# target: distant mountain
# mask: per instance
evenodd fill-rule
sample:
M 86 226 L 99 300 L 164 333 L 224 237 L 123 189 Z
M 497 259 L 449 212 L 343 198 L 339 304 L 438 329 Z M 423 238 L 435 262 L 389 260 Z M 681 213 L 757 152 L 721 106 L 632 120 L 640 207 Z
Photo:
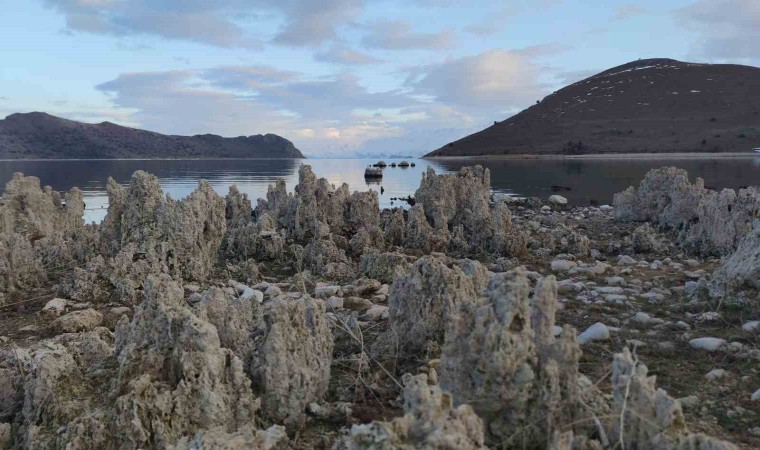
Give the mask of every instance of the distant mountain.
M 450 143 L 425 155 L 429 157 L 522 154 L 657 153 L 680 152 L 748 152 L 754 147 L 760 147 L 760 68 L 739 65 L 686 63 L 670 59 L 648 59 L 628 63 L 605 71 L 565 87 L 512 117 L 486 129 Z
M 0 159 L 39 159 L 162 158 L 304 158 L 303 154 L 289 140 L 273 134 L 246 136 L 227 138 L 210 134 L 190 136 L 175 136 L 126 127 L 107 122 L 89 124 L 65 119 L 39 112 L 13 114 L 0 121 Z

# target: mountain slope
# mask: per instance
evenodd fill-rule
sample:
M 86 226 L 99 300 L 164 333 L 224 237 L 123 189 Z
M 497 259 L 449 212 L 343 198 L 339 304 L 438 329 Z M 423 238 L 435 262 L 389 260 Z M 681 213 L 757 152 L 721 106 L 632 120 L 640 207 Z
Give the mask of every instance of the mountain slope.
M 90 124 L 60 118 L 44 113 L 34 112 L 25 114 L 13 114 L 0 121 L 0 158 L 10 159 L 51 158 L 69 159 L 78 158 L 264 158 L 304 158 L 303 154 L 288 140 L 273 134 L 226 138 L 216 135 L 174 136 L 126 127 L 107 122 Z
M 425 156 L 460 156 L 522 154 L 654 153 L 681 152 L 745 152 L 760 146 L 760 68 L 739 65 L 686 63 L 668 59 L 650 59 L 636 61 L 613 68 L 568 86 L 546 97 L 539 103 L 502 122 L 439 148 Z

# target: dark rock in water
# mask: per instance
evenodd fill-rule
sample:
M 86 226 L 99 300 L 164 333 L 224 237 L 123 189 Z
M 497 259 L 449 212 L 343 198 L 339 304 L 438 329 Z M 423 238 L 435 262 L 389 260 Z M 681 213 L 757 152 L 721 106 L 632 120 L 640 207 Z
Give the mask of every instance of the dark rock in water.
M 382 178 L 383 174 L 382 169 L 374 167 L 369 167 L 365 169 L 365 173 L 364 174 L 365 178 Z
M 569 187 L 558 185 L 552 185 L 551 188 L 552 192 L 559 192 L 566 191 L 570 191 L 573 190 Z
M 385 161 L 381 160 L 374 165 L 374 167 L 378 167 L 382 168 L 387 167 L 387 163 Z
M 209 134 L 190 136 L 165 135 L 149 131 L 126 127 L 108 122 L 91 124 L 73 121 L 38 112 L 24 114 L 13 114 L 0 121 L 0 158 L 15 159 L 44 158 L 71 159 L 156 158 L 160 157 L 179 158 L 304 158 L 303 154 L 288 140 L 273 134 L 245 136 L 230 138 Z
M 403 168 L 409 167 L 410 163 L 405 160 L 402 160 L 398 165 Z
M 416 165 L 416 163 L 412 162 L 410 164 L 411 167 L 415 167 Z
M 397 165 L 395 162 L 393 163 L 391 163 L 391 167 L 396 167 Z

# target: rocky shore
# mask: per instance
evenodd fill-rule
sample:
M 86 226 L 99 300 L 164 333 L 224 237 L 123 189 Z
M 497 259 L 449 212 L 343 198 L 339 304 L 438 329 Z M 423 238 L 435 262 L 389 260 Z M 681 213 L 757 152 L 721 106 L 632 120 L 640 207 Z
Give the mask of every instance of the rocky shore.
M 520 200 L 491 196 L 489 169 L 467 166 L 454 175 L 425 172 L 410 209 L 379 209 L 377 192 L 351 192 L 346 184 L 336 188 L 302 165 L 294 193 L 278 182 L 255 205 L 234 187 L 222 198 L 203 180 L 189 197 L 177 201 L 163 194 L 156 176 L 136 171 L 127 187 L 108 181 L 109 213 L 100 225 L 84 225 L 82 192 L 57 193 L 34 178 L 15 174 L 0 198 L 0 448 L 60 449 L 500 449 L 747 449 L 760 447 L 760 188 L 713 191 L 675 167 L 652 170 L 640 184 L 616 195 L 613 204 L 595 207 L 568 206 L 562 197 Z

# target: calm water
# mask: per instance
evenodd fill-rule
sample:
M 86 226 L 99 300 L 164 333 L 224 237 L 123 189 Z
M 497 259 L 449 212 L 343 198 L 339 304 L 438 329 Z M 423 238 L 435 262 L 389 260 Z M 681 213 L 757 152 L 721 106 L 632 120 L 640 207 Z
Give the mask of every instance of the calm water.
M 528 196 L 546 197 L 552 194 L 552 185 L 570 187 L 570 191 L 559 192 L 575 204 L 587 204 L 591 201 L 610 204 L 613 194 L 639 182 L 648 170 L 670 164 L 688 170 L 691 177 L 703 177 L 707 185 L 716 188 L 760 185 L 760 158 L 721 158 L 717 159 L 600 159 L 480 160 L 476 159 L 416 160 L 413 168 L 386 168 L 381 182 L 366 182 L 363 176 L 364 167 L 375 161 L 366 160 L 326 159 L 304 160 L 134 160 L 42 161 L 0 161 L 0 185 L 4 185 L 15 171 L 40 177 L 43 185 L 50 185 L 56 190 L 65 191 L 76 185 L 84 192 L 87 206 L 86 220 L 99 221 L 105 216 L 107 205 L 105 185 L 109 175 L 121 183 L 127 183 L 135 170 L 145 170 L 158 176 L 166 192 L 175 198 L 181 198 L 192 192 L 200 178 L 207 179 L 218 193 L 225 196 L 231 184 L 235 184 L 253 199 L 265 196 L 268 185 L 280 177 L 285 179 L 289 190 L 297 184 L 299 164 L 310 164 L 318 176 L 325 177 L 333 184 L 348 183 L 352 190 L 385 190 L 380 196 L 381 207 L 404 206 L 404 202 L 390 201 L 392 197 L 412 195 L 418 186 L 422 172 L 430 165 L 439 173 L 455 171 L 466 165 L 482 164 L 490 168 L 493 191 Z

